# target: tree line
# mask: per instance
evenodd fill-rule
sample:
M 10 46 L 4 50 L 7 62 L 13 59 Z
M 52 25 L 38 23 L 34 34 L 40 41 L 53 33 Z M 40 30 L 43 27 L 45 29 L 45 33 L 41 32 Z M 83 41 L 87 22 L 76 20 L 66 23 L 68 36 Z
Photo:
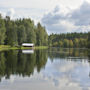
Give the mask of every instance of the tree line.
M 88 34 L 88 43 L 87 47 L 90 48 L 90 31 Z
M 72 33 L 60 34 L 53 34 L 49 35 L 49 41 L 48 39 L 49 43 L 48 42 L 49 46 L 55 47 L 59 47 L 70 48 L 74 48 L 72 47 L 77 48 L 88 48 L 86 47 L 90 48 L 90 32 L 86 33 L 78 33 L 74 32 L 76 33 Z
M 29 19 L 22 18 L 24 19 L 11 20 L 9 16 L 6 16 L 4 19 L 0 14 L 0 45 L 4 45 L 2 44 L 7 45 L 14 46 L 21 45 L 23 43 L 27 43 L 25 42 L 29 43 L 33 43 L 38 46 L 46 46 L 48 43 L 48 35 L 45 29 L 45 27 L 44 27 L 39 23 L 36 25 L 35 26 L 34 21 L 29 18 Z
M 36 26 L 34 23 L 34 21 L 29 18 L 28 19 L 26 18 L 14 20 L 11 20 L 9 16 L 6 16 L 4 19 L 0 14 L 0 45 L 4 45 L 17 46 L 22 44 L 23 43 L 33 43 L 37 46 L 47 46 L 47 45 L 51 47 L 58 47 L 71 48 L 75 47 L 73 48 L 88 48 L 86 47 L 90 48 L 90 32 L 86 33 L 71 33 L 55 34 L 51 33 L 53 34 L 48 35 L 44 26 L 42 26 L 39 22 Z

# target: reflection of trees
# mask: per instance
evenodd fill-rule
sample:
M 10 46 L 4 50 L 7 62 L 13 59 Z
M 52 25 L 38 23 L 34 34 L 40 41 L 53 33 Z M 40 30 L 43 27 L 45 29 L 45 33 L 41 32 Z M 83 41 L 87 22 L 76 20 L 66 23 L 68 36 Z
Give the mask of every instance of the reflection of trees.
M 88 61 L 90 64 L 90 50 L 88 50 Z
M 0 52 L 0 81 L 2 77 L 5 76 L 7 78 L 9 78 L 11 74 L 23 75 L 21 76 L 25 77 L 23 76 L 29 76 L 33 74 L 34 72 L 35 67 L 39 73 L 41 69 L 45 67 L 47 60 L 48 56 L 53 62 L 54 58 L 56 59 L 57 58 L 61 58 L 65 59 L 63 58 L 74 57 L 79 57 L 81 58 L 88 57 L 88 62 L 90 62 L 90 51 L 89 51 L 82 49 L 70 49 L 54 48 L 50 48 L 48 51 L 48 54 L 47 51 L 47 50 L 36 50 L 35 53 L 31 54 L 23 54 L 21 50 L 20 51 L 16 50 L 12 50 L 3 52 Z
M 19 50 L 18 55 L 17 68 L 17 72 L 16 73 L 20 75 L 24 75 L 23 76 L 25 75 L 24 71 L 25 71 L 26 62 L 27 58 L 26 60 L 26 55 L 21 53 L 23 52 L 21 50 L 20 52 Z
M 21 51 L 15 50 L 10 50 L 12 51 L 0 52 L 0 77 L 1 79 L 4 75 L 6 78 L 10 78 L 11 73 L 12 74 L 16 74 L 24 76 L 23 77 L 27 75 L 27 76 L 31 76 L 29 75 L 33 74 L 35 68 L 37 68 L 38 73 L 41 69 L 42 68 L 44 67 L 47 61 L 47 53 L 43 50 L 38 50 L 34 52 L 36 53 L 32 54 L 22 54 Z
M 47 51 L 49 52 L 48 55 L 49 57 L 52 61 L 56 59 L 57 58 L 61 60 L 64 60 L 62 59 L 71 61 L 74 60 L 72 61 L 77 61 L 78 60 L 82 62 L 82 60 L 88 60 L 89 66 L 90 66 L 90 50 L 84 49 L 80 49 L 68 48 L 70 49 L 66 48 L 67 49 L 63 48 L 51 48 Z M 90 76 L 90 70 L 89 72 L 89 78 Z M 89 68 L 90 68 L 90 67 L 89 67 Z
M 37 50 L 36 61 L 37 71 L 40 72 L 41 68 L 43 68 L 45 65 L 47 61 L 47 52 L 43 50 Z
M 10 50 L 12 51 L 5 52 L 6 64 L 5 62 L 6 69 L 5 70 L 6 78 L 9 78 L 11 74 L 15 74 L 17 67 L 17 55 L 18 51 L 16 51 Z
M 67 58 L 72 57 L 85 58 L 89 55 L 88 54 L 87 50 L 83 49 L 76 49 L 70 48 L 72 49 L 68 48 L 64 49 L 66 48 L 50 48 L 49 51 L 48 56 L 49 54 L 49 57 L 53 60 L 55 58 Z
M 5 63 L 5 59 L 3 51 L 2 54 L 0 51 L 0 82 L 3 75 L 4 77 L 5 73 L 5 67 L 6 69 Z
M 17 74 L 24 76 L 26 75 L 31 76 L 29 75 L 33 74 L 34 69 L 36 61 L 36 54 L 35 53 L 33 54 L 22 54 L 19 50 L 18 57 L 17 70 Z
M 90 66 L 90 50 L 88 50 L 88 56 L 89 68 Z M 89 78 L 90 76 L 90 69 L 89 71 Z

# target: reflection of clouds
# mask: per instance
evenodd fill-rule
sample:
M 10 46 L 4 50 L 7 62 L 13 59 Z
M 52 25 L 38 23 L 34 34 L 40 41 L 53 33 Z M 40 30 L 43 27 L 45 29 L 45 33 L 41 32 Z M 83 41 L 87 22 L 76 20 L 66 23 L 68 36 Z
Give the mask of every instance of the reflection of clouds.
M 13 83 L 15 79 L 15 76 L 11 75 L 10 78 L 10 83 Z
M 60 78 L 60 82 L 58 83 L 60 83 L 58 87 L 59 88 L 62 90 L 81 90 L 80 85 L 79 87 L 78 83 L 73 82 L 72 83 L 68 77 L 64 76 L 65 77 Z
M 84 87 L 88 87 L 86 88 L 90 87 L 90 83 L 89 72 L 89 65 L 88 67 L 86 63 L 86 67 L 84 64 L 84 66 L 81 64 L 77 66 L 74 70 L 75 71 L 72 71 L 71 75 L 72 81 L 77 82 L 81 85 L 80 86 L 84 88 Z
M 73 69 L 77 64 L 73 62 L 62 62 L 58 63 L 55 65 L 56 69 L 57 70 L 61 72 L 67 72 Z
M 45 71 L 42 73 L 44 73 L 44 77 L 46 76 L 48 78 L 48 82 L 50 79 L 54 84 L 54 85 L 62 90 L 72 90 L 74 88 L 74 90 L 81 90 L 81 88 L 80 88 L 81 86 L 83 90 L 86 86 L 86 90 L 89 90 L 90 84 L 90 80 L 88 76 L 89 68 L 88 62 L 83 62 L 85 63 L 80 62 L 76 61 L 78 62 L 69 61 L 61 60 L 56 60 L 55 58 L 56 61 L 52 63 L 51 64 L 49 60 L 48 62 L 50 63 L 48 64 L 47 65 Z M 50 77 L 51 75 L 51 79 Z M 70 89 L 71 87 L 72 89 Z
M 34 74 L 29 77 L 25 77 L 19 76 L 11 75 L 10 80 L 5 80 L 5 77 L 3 80 L 3 84 L 0 84 L 0 90 L 90 90 L 90 79 L 88 75 L 89 70 L 89 66 L 88 62 L 81 62 L 77 60 L 76 62 L 74 61 L 69 61 L 62 59 L 63 60 L 57 59 L 56 58 L 53 62 L 53 64 L 49 59 L 45 68 L 46 69 L 42 69 L 40 73 L 39 72 L 38 74 L 36 69 L 34 70 Z
M 11 74 L 10 79 L 5 79 L 5 77 L 2 78 L 2 80 L 1 84 L 11 84 L 15 81 L 15 77 L 17 76 L 12 75 Z

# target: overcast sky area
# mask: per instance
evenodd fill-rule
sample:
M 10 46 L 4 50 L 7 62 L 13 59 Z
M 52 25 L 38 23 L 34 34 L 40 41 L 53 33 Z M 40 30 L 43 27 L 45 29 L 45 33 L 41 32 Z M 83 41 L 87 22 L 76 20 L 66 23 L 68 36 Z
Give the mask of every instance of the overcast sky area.
M 90 0 L 0 0 L 0 12 L 4 18 L 7 15 L 11 17 L 11 19 L 24 18 L 29 18 L 29 17 L 35 21 L 35 23 L 39 22 L 46 27 L 47 31 L 49 34 L 54 33 L 59 33 L 76 32 L 86 32 L 90 31 Z

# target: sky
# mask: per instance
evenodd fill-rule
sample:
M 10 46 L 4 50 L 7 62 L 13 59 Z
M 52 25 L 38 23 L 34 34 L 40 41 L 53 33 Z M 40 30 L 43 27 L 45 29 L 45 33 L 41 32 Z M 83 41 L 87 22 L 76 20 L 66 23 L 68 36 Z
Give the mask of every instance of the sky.
M 46 27 L 46 29 L 49 34 L 54 33 L 59 33 L 76 32 L 86 32 L 90 31 L 90 0 L 0 0 L 0 12 L 4 18 L 7 15 L 11 17 L 11 19 L 24 18 L 30 18 L 34 20 L 36 25 L 39 22 L 41 22 L 42 25 Z

